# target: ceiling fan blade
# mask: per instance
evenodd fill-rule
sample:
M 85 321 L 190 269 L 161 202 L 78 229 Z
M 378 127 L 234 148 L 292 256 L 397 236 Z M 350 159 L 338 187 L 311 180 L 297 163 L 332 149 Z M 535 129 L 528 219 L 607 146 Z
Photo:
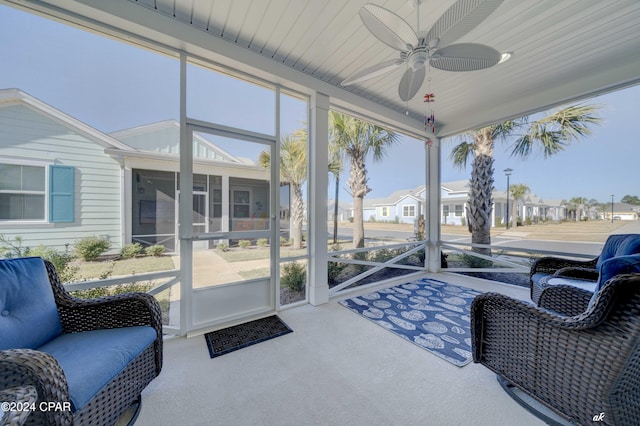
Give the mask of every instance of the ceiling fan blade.
M 503 0 L 458 0 L 437 20 L 427 34 L 426 39 L 427 43 L 432 42 L 439 39 L 439 46 L 447 46 L 466 34 L 481 23 L 503 3 Z
M 404 74 L 399 84 L 398 91 L 400 97 L 402 101 L 408 101 L 414 97 L 422 85 L 424 81 L 426 72 L 425 67 L 421 67 L 415 70 L 408 68 Z
M 461 43 L 452 45 L 439 49 L 433 53 L 429 61 L 431 66 L 438 69 L 457 72 L 478 70 L 490 67 L 495 65 L 501 60 L 501 54 L 496 50 L 486 45 L 470 43 Z
M 384 43 L 393 48 L 400 51 L 407 51 L 414 47 L 418 46 L 419 41 L 415 32 L 407 22 L 394 13 L 382 7 L 372 4 L 365 4 L 360 10 L 359 14 L 364 24 L 374 36 Z
M 394 70 L 399 66 L 405 62 L 405 60 L 398 59 L 387 61 L 368 67 L 357 72 L 348 77 L 340 83 L 343 86 L 350 85 L 383 75 Z

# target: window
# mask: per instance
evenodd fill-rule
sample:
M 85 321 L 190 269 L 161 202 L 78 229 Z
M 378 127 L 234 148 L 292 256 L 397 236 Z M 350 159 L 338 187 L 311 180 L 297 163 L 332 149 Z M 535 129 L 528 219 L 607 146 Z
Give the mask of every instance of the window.
M 403 216 L 406 217 L 415 217 L 415 206 L 413 205 L 406 205 L 408 206 L 403 206 Z
M 381 216 L 383 217 L 387 217 L 389 215 L 389 211 L 388 207 L 382 207 L 381 210 Z
M 448 216 L 450 212 L 449 211 L 449 205 L 443 205 L 442 208 L 442 213 L 444 217 Z
M 233 216 L 235 218 L 249 218 L 250 216 L 250 190 L 232 190 Z
M 35 165 L 11 164 L 0 164 L 0 221 L 45 221 L 48 217 L 49 222 L 68 222 L 73 221 L 74 199 L 74 176 L 72 167 L 58 166 L 49 166 L 49 213 L 47 217 L 47 166 Z
M 46 193 L 45 189 L 46 185 L 45 167 L 41 166 L 32 166 L 12 164 L 0 164 L 0 220 L 7 221 L 38 220 L 45 220 L 45 201 Z
M 455 216 L 459 217 L 462 216 L 463 206 L 461 205 L 455 205 Z

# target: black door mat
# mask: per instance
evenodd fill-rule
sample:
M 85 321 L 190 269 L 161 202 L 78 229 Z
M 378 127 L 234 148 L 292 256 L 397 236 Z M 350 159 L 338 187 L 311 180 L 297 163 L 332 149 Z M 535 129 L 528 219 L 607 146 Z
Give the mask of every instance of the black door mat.
M 217 357 L 236 350 L 293 332 L 277 315 L 271 316 L 230 327 L 205 334 L 205 338 L 211 358 Z

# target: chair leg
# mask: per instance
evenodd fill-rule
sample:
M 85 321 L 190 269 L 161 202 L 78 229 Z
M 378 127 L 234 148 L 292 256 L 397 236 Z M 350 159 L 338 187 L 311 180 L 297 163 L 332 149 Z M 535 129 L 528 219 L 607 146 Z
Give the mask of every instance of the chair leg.
M 501 376 L 497 375 L 497 380 L 506 393 L 520 405 L 528 411 L 549 425 L 554 426 L 570 426 L 575 424 L 567 420 L 562 418 L 557 414 L 531 397 L 527 397 L 525 393 L 514 385 Z M 525 399 L 531 399 L 529 400 L 540 407 L 535 407 Z M 547 413 L 542 412 L 539 408 L 544 409 Z
M 131 404 L 121 415 L 117 422 L 116 422 L 115 426 L 133 426 L 137 419 L 141 409 L 141 404 L 142 402 L 141 395 L 138 396 Z

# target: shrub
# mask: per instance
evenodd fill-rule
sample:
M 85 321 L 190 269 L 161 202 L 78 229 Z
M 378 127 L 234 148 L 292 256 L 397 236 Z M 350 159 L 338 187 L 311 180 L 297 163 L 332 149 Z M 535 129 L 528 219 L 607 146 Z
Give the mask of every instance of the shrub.
M 284 237 L 281 236 L 280 239 L 280 246 L 288 246 L 289 244 L 289 240 Z
M 89 289 L 70 292 L 71 295 L 78 298 L 85 299 L 95 298 L 115 295 L 124 293 L 135 292 L 147 292 L 153 288 L 153 284 L 149 282 L 147 283 L 135 283 L 123 284 L 106 287 L 100 287 Z
M 267 246 L 268 242 L 268 239 L 266 238 L 259 238 L 256 243 L 258 247 L 263 247 Z
M 282 270 L 281 279 L 281 285 L 293 291 L 300 291 L 305 288 L 306 280 L 306 267 L 302 264 L 293 262 L 284 265 Z
M 162 245 L 153 245 L 145 248 L 145 253 L 149 256 L 153 256 L 158 257 L 163 255 L 165 251 L 165 247 Z
M 61 282 L 64 283 L 75 281 L 77 280 L 77 273 L 79 269 L 77 266 L 71 266 L 70 263 L 74 257 L 70 255 L 66 249 L 65 252 L 59 252 L 52 248 L 48 248 L 43 245 L 41 245 L 36 248 L 29 251 L 29 256 L 38 256 L 51 262 L 55 267 Z
M 331 285 L 336 285 L 339 281 L 339 277 L 349 264 L 333 261 L 329 261 L 327 265 L 328 269 L 327 268 L 328 274 L 328 283 Z
M 142 254 L 144 249 L 142 245 L 139 243 L 129 243 L 131 244 L 126 244 L 122 249 L 120 255 L 121 253 L 121 257 L 127 259 L 136 257 Z
M 245 248 L 249 247 L 251 245 L 251 241 L 249 240 L 239 240 L 238 244 L 240 248 L 244 249 Z
M 224 242 L 220 242 L 216 247 L 216 249 L 221 250 L 219 251 L 225 252 L 229 250 L 229 246 L 228 243 Z
M 77 241 L 74 246 L 76 256 L 86 261 L 92 261 L 105 252 L 112 246 L 108 239 L 95 236 L 81 239 Z

